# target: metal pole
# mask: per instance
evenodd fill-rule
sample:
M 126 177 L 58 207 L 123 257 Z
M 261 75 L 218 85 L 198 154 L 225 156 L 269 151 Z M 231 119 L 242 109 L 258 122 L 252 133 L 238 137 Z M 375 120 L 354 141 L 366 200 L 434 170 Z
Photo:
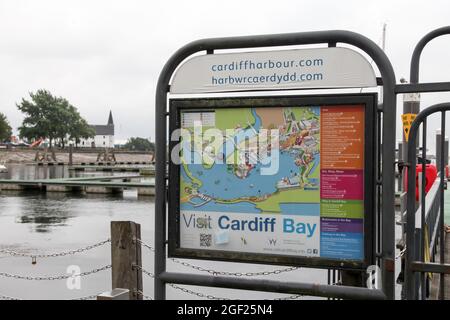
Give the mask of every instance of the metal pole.
M 397 191 L 403 191 L 403 170 L 399 170 L 398 175 L 397 184 Z M 405 160 L 406 157 L 403 154 L 403 145 L 404 145 L 403 141 L 398 141 L 398 161 Z M 403 212 L 400 213 L 403 214 Z
M 448 166 L 449 156 L 449 140 L 447 136 L 444 137 L 445 142 L 445 146 L 443 154 L 444 164 L 445 168 L 446 167 Z
M 422 126 L 422 162 L 422 169 L 420 190 L 420 194 L 421 198 L 420 202 L 421 208 L 421 228 L 419 231 L 419 235 L 420 260 L 425 263 L 425 246 L 427 245 L 424 241 L 425 220 L 426 214 L 425 216 L 426 196 L 425 188 L 426 186 L 426 157 L 427 141 L 426 137 L 427 129 L 427 119 L 424 119 Z M 421 296 L 422 300 L 426 300 L 426 273 L 420 273 L 421 292 Z
M 441 129 L 437 129 L 436 132 L 436 166 L 439 171 L 441 161 L 443 158 L 443 154 L 441 148 L 441 140 L 442 138 Z
M 403 114 L 418 114 L 420 111 L 420 94 L 418 93 L 408 93 L 403 95 Z M 404 156 L 403 160 L 405 161 L 407 160 L 408 152 L 408 146 L 410 145 L 406 140 L 404 133 L 403 132 L 403 137 L 402 148 L 403 146 L 402 155 Z M 419 141 L 417 138 L 416 147 L 417 148 Z
M 439 223 L 440 233 L 440 263 L 443 264 L 445 263 L 445 239 L 444 216 L 444 184 L 445 172 L 443 155 L 445 154 L 445 118 L 446 114 L 445 111 L 442 111 L 441 120 L 441 142 L 440 146 L 441 150 L 441 158 L 439 170 L 440 170 L 440 219 Z M 440 276 L 440 300 L 445 300 L 445 274 L 441 273 Z
M 407 214 L 406 237 L 406 245 L 407 249 L 406 253 L 405 276 L 406 299 L 411 300 L 415 299 L 416 279 L 415 274 L 411 268 L 411 263 L 416 260 L 416 244 L 415 215 L 416 210 L 415 187 L 416 181 L 415 177 L 416 171 L 416 149 L 410 147 L 408 150 L 407 191 Z M 418 129 L 420 122 L 416 119 L 413 123 L 410 131 L 408 144 L 411 146 L 416 146 L 416 141 Z
M 234 278 L 219 276 L 214 276 L 191 274 L 188 276 L 182 273 L 164 273 L 159 276 L 168 283 L 176 283 L 178 284 L 237 289 L 270 292 L 274 292 L 290 294 L 302 294 L 312 296 L 339 298 L 345 299 L 382 300 L 387 298 L 381 290 L 347 286 L 339 286 L 308 283 L 298 283 L 287 281 L 261 280 Z

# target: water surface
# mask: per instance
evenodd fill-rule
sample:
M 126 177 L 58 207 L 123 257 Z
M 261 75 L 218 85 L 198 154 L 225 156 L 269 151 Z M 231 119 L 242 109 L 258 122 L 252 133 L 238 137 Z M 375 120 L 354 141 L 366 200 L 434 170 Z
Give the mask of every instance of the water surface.
M 45 254 L 76 249 L 102 241 L 110 237 L 110 221 L 127 220 L 141 224 L 142 239 L 149 244 L 153 244 L 154 230 L 154 197 L 138 197 L 136 191 L 130 190 L 121 195 L 94 195 L 4 191 L 0 192 L 0 247 L 31 254 Z M 81 290 L 68 290 L 66 280 L 50 281 L 32 281 L 11 279 L 0 276 L 0 294 L 23 299 L 71 299 L 100 293 L 111 289 L 111 274 L 109 270 L 81 278 Z M 67 268 L 72 265 L 80 266 L 82 272 L 89 271 L 110 264 L 110 244 L 80 254 L 39 260 L 33 265 L 30 258 L 22 258 L 0 255 L 0 272 L 29 276 L 43 276 L 66 275 Z M 0 179 L 36 179 L 73 177 L 73 173 L 63 166 L 41 167 L 26 165 L 8 165 L 9 173 L 0 175 Z M 185 288 L 204 294 L 208 294 L 223 298 L 244 299 L 269 299 L 287 295 L 189 286 Z M 184 260 L 190 263 L 209 269 L 234 272 L 249 272 L 268 271 L 284 268 L 277 266 L 270 266 L 204 261 Z M 326 271 L 299 269 L 299 270 L 272 276 L 258 277 L 260 278 L 285 281 L 326 282 Z M 168 286 L 167 291 L 167 299 L 201 299 Z M 143 247 L 143 266 L 147 271 L 153 272 L 153 253 Z M 205 274 L 182 266 L 169 260 L 167 266 L 169 271 Z M 144 291 L 146 295 L 153 296 L 153 280 L 144 275 Z M 112 173 L 80 173 L 76 176 L 97 175 L 105 176 Z

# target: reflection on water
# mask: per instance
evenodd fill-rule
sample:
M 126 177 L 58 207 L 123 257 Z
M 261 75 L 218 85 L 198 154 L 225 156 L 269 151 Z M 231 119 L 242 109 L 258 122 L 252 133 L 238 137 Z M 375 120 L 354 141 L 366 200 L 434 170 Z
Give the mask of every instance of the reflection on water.
M 56 193 L 43 194 L 38 192 L 0 192 L 0 248 L 6 248 L 30 254 L 46 254 L 77 249 L 102 241 L 110 237 L 110 222 L 115 220 L 132 221 L 141 224 L 142 240 L 151 245 L 154 241 L 154 197 L 140 198 L 135 190 L 130 190 L 118 195 L 92 195 Z M 65 281 L 29 281 L 0 277 L 0 294 L 26 299 L 68 299 L 101 293 L 111 289 L 111 274 L 109 270 L 82 278 L 81 289 L 69 290 Z M 0 272 L 31 276 L 42 276 L 65 275 L 69 266 L 76 265 L 84 272 L 110 264 L 111 250 L 109 244 L 83 253 L 56 258 L 38 259 L 37 264 L 32 265 L 30 259 L 0 255 Z M 41 167 L 16 165 L 9 167 L 10 171 L 7 176 L 16 179 L 71 177 L 66 167 Z M 188 260 L 192 264 L 208 269 L 233 272 L 254 272 L 269 271 L 283 267 Z M 244 299 L 268 299 L 284 296 L 280 294 L 230 290 L 215 288 L 189 287 L 191 290 L 220 297 Z M 300 270 L 262 278 L 270 280 L 315 282 L 326 283 L 326 270 Z M 199 299 L 199 297 L 168 287 L 167 293 L 168 299 Z M 167 267 L 169 271 L 204 274 L 168 260 Z M 143 247 L 143 266 L 146 270 L 153 271 L 153 253 Z M 146 295 L 153 296 L 153 279 L 144 276 L 144 291 Z M 108 175 L 102 173 L 87 173 L 91 175 Z M 83 176 L 87 174 L 77 173 Z
M 5 193 L 10 196 L 26 197 L 26 200 L 21 207 L 21 215 L 16 218 L 17 223 L 29 224 L 31 232 L 51 232 L 51 228 L 67 226 L 67 220 L 71 218 L 71 212 L 68 206 L 69 199 L 77 197 L 74 195 L 69 198 L 63 193 L 47 193 L 25 192 L 12 192 Z
M 98 202 L 103 202 L 107 201 L 112 203 L 125 202 L 129 204 L 132 211 L 136 202 L 138 204 L 142 202 L 153 205 L 153 197 L 133 197 L 133 191 L 125 192 L 125 197 L 121 194 L 95 195 L 97 194 L 69 194 L 56 192 L 48 193 L 43 193 L 32 191 L 3 191 L 0 197 L 0 205 L 2 200 L 5 200 L 5 205 L 8 198 L 23 199 L 26 201 L 21 201 L 20 206 L 12 209 L 14 210 L 20 210 L 20 214 L 16 218 L 14 222 L 28 224 L 31 232 L 51 232 L 53 229 L 66 226 L 70 226 L 71 218 L 76 219 L 81 212 L 77 212 L 78 205 L 90 203 L 91 207 L 91 211 L 98 207 Z M 107 215 L 114 215 L 109 210 Z
M 6 164 L 8 171 L 7 173 L 0 173 L 0 179 L 45 179 L 62 178 L 71 177 L 72 171 L 69 171 L 67 166 L 48 166 L 26 165 L 10 164 Z

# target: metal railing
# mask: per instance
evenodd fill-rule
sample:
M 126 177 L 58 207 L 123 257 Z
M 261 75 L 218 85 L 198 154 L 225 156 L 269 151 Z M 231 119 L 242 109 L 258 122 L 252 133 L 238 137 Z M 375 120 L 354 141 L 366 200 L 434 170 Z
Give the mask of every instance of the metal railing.
M 442 157 L 438 164 L 439 178 L 426 195 L 426 185 L 427 119 L 431 114 L 441 113 L 441 135 L 445 138 L 445 113 L 450 110 L 450 103 L 443 103 L 429 107 L 418 114 L 410 129 L 410 138 L 408 144 L 408 177 L 406 241 L 405 286 L 407 299 L 427 299 L 427 289 L 428 273 L 440 273 L 439 291 L 441 300 L 445 298 L 445 274 L 450 274 L 450 265 L 445 265 L 445 241 L 444 218 L 444 192 L 445 176 L 444 157 Z M 417 209 L 416 196 L 416 144 L 419 128 L 422 124 L 423 139 L 422 152 L 422 174 L 420 180 L 420 205 Z M 439 263 L 432 262 L 439 242 L 440 259 Z M 444 153 L 446 139 L 442 138 L 440 146 L 436 146 Z
M 430 260 L 433 261 L 435 260 L 436 251 L 440 233 L 439 224 L 441 211 L 440 210 L 441 194 L 440 189 L 441 183 L 441 179 L 437 178 L 432 187 L 426 196 L 425 211 L 425 226 L 428 237 L 424 237 L 424 241 L 428 247 L 430 251 Z M 417 209 L 421 212 L 422 206 Z M 416 211 L 416 216 L 418 214 Z

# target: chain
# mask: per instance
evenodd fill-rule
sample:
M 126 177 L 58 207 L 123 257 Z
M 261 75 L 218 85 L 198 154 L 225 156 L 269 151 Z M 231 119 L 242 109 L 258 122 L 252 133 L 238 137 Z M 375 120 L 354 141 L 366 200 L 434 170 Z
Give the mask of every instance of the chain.
M 22 299 L 20 299 L 8 296 L 2 295 L 0 295 L 0 300 L 5 300 L 14 301 L 18 301 Z
M 199 292 L 193 291 L 186 288 L 181 287 L 174 284 L 170 284 L 168 285 L 175 289 L 191 295 L 194 295 L 198 297 L 205 298 L 211 300 L 237 300 L 239 299 L 234 299 L 219 297 L 208 294 L 204 294 Z M 272 300 L 295 300 L 300 298 L 304 296 L 301 295 L 294 295 L 286 297 L 275 298 Z
M 192 265 L 192 264 L 175 259 L 170 259 L 174 262 L 184 266 L 187 267 L 191 268 L 198 271 L 210 273 L 211 274 L 217 276 L 217 275 L 228 276 L 242 277 L 245 276 L 249 277 L 254 276 L 265 276 L 284 273 L 285 272 L 289 272 L 294 271 L 299 269 L 296 267 L 290 267 L 282 269 L 277 269 L 272 271 L 250 272 L 245 273 L 237 272 L 218 271 L 210 269 L 208 269 L 198 266 Z
M 185 293 L 197 296 L 198 297 L 204 298 L 212 300 L 230 300 L 232 299 L 226 298 L 218 297 L 211 295 L 193 291 L 182 287 L 180 287 L 174 284 L 167 284 L 171 287 L 177 290 L 179 290 Z
M 172 258 L 172 261 L 183 266 L 188 267 L 201 272 L 206 272 L 216 276 L 218 275 L 227 276 L 231 276 L 240 277 L 245 276 L 249 277 L 254 276 L 265 276 L 298 270 L 300 268 L 294 267 L 290 267 L 282 269 L 277 269 L 272 271 L 252 272 L 243 273 L 237 272 L 233 272 L 219 271 L 208 269 L 185 262 Z M 154 253 L 155 249 L 152 246 L 139 239 L 136 240 L 136 241 Z
M 227 298 L 222 298 L 193 291 L 173 284 L 169 284 L 169 287 L 170 286 L 185 293 L 212 300 L 232 300 Z M 273 299 L 274 300 L 294 300 L 298 299 L 302 297 L 302 295 L 291 295 L 293 296 L 277 298 Z M 145 274 L 150 277 L 154 278 L 154 274 L 144 269 L 141 266 L 135 265 L 132 267 L 140 270 Z M 140 294 L 145 298 L 147 297 L 141 293 L 143 292 L 137 291 L 137 294 Z
M 100 293 L 99 294 L 87 296 L 77 298 L 69 299 L 72 300 L 89 300 L 96 299 L 97 297 Z M 18 301 L 22 300 L 22 299 L 11 297 L 3 295 L 0 295 L 0 300 L 14 300 Z
M 144 294 L 142 291 L 138 290 L 133 292 L 137 295 L 138 295 L 142 296 L 144 300 L 153 300 L 153 298 Z
M 143 273 L 152 278 L 154 278 L 154 274 L 142 268 L 141 266 L 137 265 L 133 265 L 133 268 L 141 270 Z
M 78 300 L 82 301 L 87 300 L 94 300 L 92 299 L 96 300 L 98 296 L 99 295 L 102 293 L 97 293 L 99 294 L 91 295 L 77 298 L 69 299 L 72 300 Z
M 397 260 L 403 256 L 406 252 L 406 246 L 404 249 L 400 251 L 400 252 L 395 258 L 395 260 Z
M 206 298 L 212 300 L 232 300 L 228 298 L 226 298 L 216 297 L 212 295 L 200 293 L 201 292 L 197 292 L 181 287 L 180 287 L 174 284 L 168 284 L 173 288 L 179 290 L 185 293 L 197 296 L 202 298 Z M 145 274 L 150 277 L 154 278 L 154 274 L 137 265 L 133 265 L 133 268 L 135 268 L 140 270 Z M 300 295 L 294 295 L 292 296 L 273 299 L 276 300 L 294 300 L 299 298 L 303 296 Z M 135 293 L 142 295 L 145 300 L 147 296 L 143 295 L 143 293 L 139 291 Z
M 41 281 L 65 280 L 74 277 L 81 277 L 93 274 L 110 269 L 113 266 L 109 265 L 106 265 L 106 266 L 99 268 L 94 269 L 90 271 L 84 272 L 79 274 L 71 275 L 65 275 L 49 276 L 45 277 L 41 276 L 37 277 L 28 276 L 16 275 L 3 272 L 0 272 L 0 277 L 12 278 L 20 280 Z
M 0 249 L 0 253 L 3 253 L 11 256 L 22 257 L 26 257 L 34 259 L 39 258 L 51 258 L 77 254 L 77 253 L 81 253 L 104 245 L 112 241 L 109 239 L 102 241 L 88 246 L 73 250 L 58 253 L 46 254 L 37 254 L 37 255 L 22 253 L 6 249 Z
M 189 263 L 171 258 L 172 261 L 183 266 L 191 268 L 201 272 L 206 272 L 215 275 L 221 275 L 241 277 L 244 276 L 264 276 L 281 273 L 294 271 L 300 269 L 296 267 L 290 267 L 282 269 L 277 269 L 272 271 L 252 272 L 243 273 L 237 272 L 215 271 L 217 270 L 208 269 L 198 266 L 193 265 Z M 213 300 L 232 300 L 228 298 L 219 297 L 190 290 L 186 288 L 181 287 L 174 284 L 167 284 L 171 287 L 175 289 L 183 292 L 187 294 L 194 295 L 198 297 Z M 304 297 L 301 295 L 293 295 L 285 297 L 275 298 L 272 300 L 294 300 Z M 154 252 L 155 250 L 152 246 L 139 239 L 136 239 L 137 242 L 151 251 Z M 134 264 L 134 267 L 140 270 L 148 276 L 153 278 L 154 274 L 144 269 L 140 266 Z M 145 296 L 140 292 L 137 293 L 140 294 L 145 298 Z
M 146 243 L 140 239 L 136 239 L 137 242 L 151 251 L 154 252 L 155 250 L 152 246 Z
M 302 295 L 293 295 L 286 297 L 275 298 L 272 300 L 281 301 L 292 300 L 296 300 L 301 298 L 304 296 Z

